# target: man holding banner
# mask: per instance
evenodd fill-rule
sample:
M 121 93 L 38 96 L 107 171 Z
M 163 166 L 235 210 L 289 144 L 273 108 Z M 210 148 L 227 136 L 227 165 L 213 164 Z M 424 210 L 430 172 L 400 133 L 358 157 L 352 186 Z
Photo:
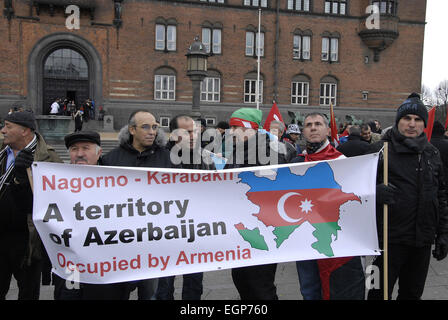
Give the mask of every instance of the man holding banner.
M 424 132 L 428 119 L 428 111 L 417 95 L 413 94 L 398 108 L 394 127 L 386 132 L 382 140 L 371 146 L 373 151 L 379 151 L 382 147 L 384 142 L 388 142 L 388 185 L 383 184 L 383 160 L 379 164 L 377 183 L 377 220 L 379 239 L 383 239 L 383 204 L 388 204 L 388 245 L 387 249 L 388 263 L 388 289 L 387 296 L 390 298 L 397 279 L 399 283 L 398 299 L 420 299 L 423 292 L 430 261 L 431 245 L 435 242 L 435 249 L 432 253 L 437 260 L 443 260 L 448 254 L 448 226 L 447 197 L 442 164 L 439 151 L 429 143 Z M 369 291 L 369 299 L 383 299 L 383 288 L 375 288 Z M 373 264 L 379 268 L 383 278 L 383 259 L 378 257 Z
M 365 295 L 364 274 L 360 257 L 341 257 L 343 258 L 322 259 L 314 260 L 296 261 L 299 278 L 301 293 L 305 300 L 335 299 L 340 300 L 363 300 Z M 333 147 L 328 140 L 328 136 L 330 136 L 330 127 L 327 119 L 323 114 L 317 113 L 311 113 L 306 116 L 304 120 L 303 134 L 306 141 L 306 149 L 302 154 L 291 162 L 303 162 L 327 160 L 345 158 L 342 154 Z
M 232 154 L 229 160 L 230 165 L 226 168 L 234 168 L 256 166 L 272 164 L 280 164 L 286 162 L 282 153 L 278 153 L 278 139 L 275 137 L 271 138 L 266 131 L 260 132 L 258 131 L 262 118 L 262 111 L 252 108 L 241 108 L 232 113 L 229 124 L 231 128 L 231 133 L 235 138 L 235 143 Z M 242 300 L 274 300 L 278 299 L 274 282 L 277 264 L 267 264 L 255 266 L 232 269 L 232 278 Z M 230 150 L 227 146 L 226 140 L 226 150 Z M 274 142 L 270 140 L 274 138 Z
M 102 158 L 103 165 L 112 166 L 140 167 L 161 168 L 168 168 L 172 167 L 169 151 L 165 148 L 165 144 L 163 140 L 163 132 L 159 132 L 159 125 L 153 115 L 149 111 L 142 109 L 133 112 L 129 118 L 128 125 L 121 129 L 119 136 L 119 147 L 115 148 Z M 157 288 L 157 279 L 140 280 L 137 283 L 139 300 L 148 300 L 154 298 Z
M 169 144 L 171 151 L 171 156 L 172 162 L 177 162 L 180 168 L 188 169 L 209 170 L 216 170 L 213 161 L 210 157 L 206 157 L 200 143 L 201 131 L 192 118 L 185 115 L 179 115 L 172 119 L 170 123 L 171 138 Z M 203 272 L 189 274 L 183 274 L 182 300 L 200 300 L 203 292 Z M 175 276 L 159 278 L 158 286 L 156 296 L 156 300 L 174 300 L 174 284 Z
M 19 290 L 19 300 L 39 300 L 41 275 L 45 253 L 41 241 L 32 221 L 33 194 L 27 172 L 33 161 L 61 162 L 53 148 L 47 145 L 42 136 L 36 132 L 35 116 L 32 112 L 24 111 L 8 114 L 5 118 L 5 126 L 1 129 L 4 139 L 0 154 L 0 205 L 1 209 L 0 222 L 0 300 L 4 300 L 9 290 L 12 274 L 17 279 Z

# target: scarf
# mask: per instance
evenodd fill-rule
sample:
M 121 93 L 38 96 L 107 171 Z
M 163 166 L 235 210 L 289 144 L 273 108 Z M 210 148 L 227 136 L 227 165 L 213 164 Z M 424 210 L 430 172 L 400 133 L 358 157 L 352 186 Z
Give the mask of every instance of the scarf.
M 7 150 L 5 150 L 9 147 L 7 147 L 0 151 L 0 169 L 2 174 L 0 177 L 0 199 L 9 184 L 13 178 L 13 174 L 12 173 L 14 169 L 15 163 L 14 161 L 8 168 L 6 168 L 7 156 Z M 35 136 L 35 138 L 23 149 L 29 149 L 34 154 L 37 144 L 37 136 Z
M 316 148 L 317 145 L 313 147 L 314 146 L 310 145 L 310 149 L 307 145 L 307 149 L 303 154 L 299 155 L 305 157 L 305 162 L 316 161 L 329 160 L 336 159 L 342 156 L 342 155 L 343 154 L 338 151 L 330 144 L 328 140 L 326 140 L 326 142 L 322 144 L 318 144 L 321 146 L 318 149 L 311 153 L 308 153 L 311 151 Z

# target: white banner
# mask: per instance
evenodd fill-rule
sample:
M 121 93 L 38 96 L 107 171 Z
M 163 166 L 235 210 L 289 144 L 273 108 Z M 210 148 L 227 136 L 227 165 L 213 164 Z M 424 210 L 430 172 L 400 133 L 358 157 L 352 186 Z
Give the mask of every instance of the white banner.
M 375 187 L 378 153 L 347 159 L 286 165 L 218 171 L 214 171 L 86 166 L 38 162 L 33 164 L 34 200 L 33 216 L 35 225 L 46 248 L 56 274 L 73 280 L 74 272 L 78 281 L 86 283 L 106 283 L 128 281 L 270 263 L 337 257 L 379 254 L 375 214 Z

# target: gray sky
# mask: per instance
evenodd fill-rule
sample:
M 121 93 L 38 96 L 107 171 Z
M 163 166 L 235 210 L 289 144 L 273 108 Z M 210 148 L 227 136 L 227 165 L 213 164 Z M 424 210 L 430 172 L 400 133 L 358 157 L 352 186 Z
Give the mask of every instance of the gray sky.
M 423 65 L 422 83 L 427 86 L 432 90 L 436 89 L 442 80 L 448 79 L 448 38 L 446 33 L 448 30 L 448 0 L 427 0 L 426 22 Z

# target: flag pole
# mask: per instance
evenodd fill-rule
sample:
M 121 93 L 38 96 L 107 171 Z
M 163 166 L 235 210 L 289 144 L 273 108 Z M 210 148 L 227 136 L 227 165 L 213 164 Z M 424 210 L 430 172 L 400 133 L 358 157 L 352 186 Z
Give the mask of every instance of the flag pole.
M 257 58 L 257 74 L 256 93 L 256 105 L 258 111 L 260 106 L 260 100 L 259 98 L 260 92 L 260 45 L 261 36 L 260 32 L 261 26 L 261 8 L 259 8 L 258 13 L 258 36 L 256 48 Z
M 384 292 L 384 300 L 388 300 L 388 241 L 388 205 L 384 203 L 383 208 L 383 266 L 384 278 L 383 282 Z M 388 142 L 384 142 L 383 161 L 383 167 L 384 185 L 388 186 Z

